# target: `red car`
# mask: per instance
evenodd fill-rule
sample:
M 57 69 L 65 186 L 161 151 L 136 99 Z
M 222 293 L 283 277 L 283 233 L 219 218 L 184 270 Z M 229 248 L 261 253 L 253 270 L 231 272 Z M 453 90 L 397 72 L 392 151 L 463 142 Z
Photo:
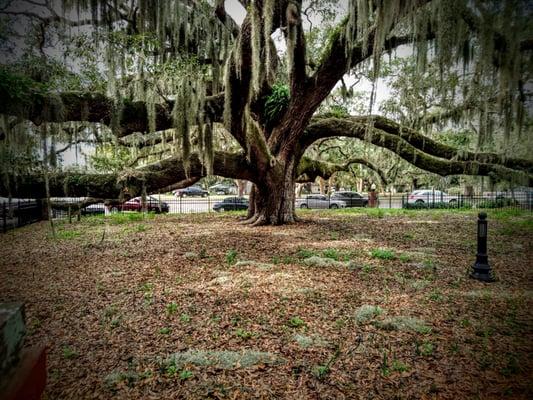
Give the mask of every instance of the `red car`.
M 150 212 L 150 211 L 158 213 L 160 212 L 165 213 L 169 212 L 169 207 L 167 203 L 160 201 L 156 198 L 152 196 L 147 196 L 146 199 L 145 209 Z M 111 210 L 113 212 L 118 212 L 120 208 L 123 211 L 142 211 L 142 197 L 135 197 L 124 203 L 120 206 L 113 206 Z

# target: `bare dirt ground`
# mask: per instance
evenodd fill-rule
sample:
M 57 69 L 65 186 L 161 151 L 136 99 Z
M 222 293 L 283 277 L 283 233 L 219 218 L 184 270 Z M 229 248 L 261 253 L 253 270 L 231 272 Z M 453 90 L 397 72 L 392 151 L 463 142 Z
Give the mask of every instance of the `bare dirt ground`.
M 370 210 L 340 213 L 304 212 L 302 222 L 289 226 L 253 228 L 239 225 L 235 215 L 154 216 L 141 219 L 139 215 L 113 216 L 106 220 L 94 216 L 72 224 L 59 224 L 55 240 L 47 223 L 35 224 L 1 236 L 0 301 L 25 301 L 29 345 L 39 342 L 49 345 L 47 399 L 172 399 L 176 398 L 365 399 L 532 399 L 533 271 L 532 215 L 489 214 L 489 255 L 498 281 L 487 285 L 468 278 L 468 271 L 476 256 L 476 215 L 472 212 L 381 211 Z

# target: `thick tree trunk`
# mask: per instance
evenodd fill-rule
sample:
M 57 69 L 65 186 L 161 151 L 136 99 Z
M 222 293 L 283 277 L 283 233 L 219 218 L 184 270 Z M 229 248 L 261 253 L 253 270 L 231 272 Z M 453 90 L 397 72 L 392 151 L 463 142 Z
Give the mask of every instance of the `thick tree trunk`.
M 295 222 L 296 220 L 294 204 L 295 200 L 296 167 L 297 163 L 296 157 L 292 156 L 290 159 L 279 162 L 268 171 L 264 175 L 253 188 L 250 198 L 250 206 L 247 220 L 244 222 L 254 225 L 278 225 Z

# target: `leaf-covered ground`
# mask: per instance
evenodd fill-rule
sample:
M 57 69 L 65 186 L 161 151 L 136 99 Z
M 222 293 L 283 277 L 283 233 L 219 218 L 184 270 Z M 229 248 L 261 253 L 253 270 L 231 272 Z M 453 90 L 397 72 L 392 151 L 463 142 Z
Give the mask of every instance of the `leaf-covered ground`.
M 471 212 L 448 212 L 359 210 L 346 212 L 306 212 L 302 222 L 290 226 L 253 228 L 239 225 L 235 215 L 142 216 L 135 214 L 87 219 L 71 224 L 59 224 L 55 240 L 46 222 L 29 226 L 1 236 L 0 301 L 25 301 L 29 333 L 26 344 L 45 343 L 49 346 L 47 399 L 123 398 L 128 399 L 214 398 L 331 399 L 445 399 L 532 398 L 533 289 L 532 282 L 532 214 L 489 213 L 489 253 L 498 281 L 487 285 L 468 278 L 468 271 L 475 258 L 476 215 Z

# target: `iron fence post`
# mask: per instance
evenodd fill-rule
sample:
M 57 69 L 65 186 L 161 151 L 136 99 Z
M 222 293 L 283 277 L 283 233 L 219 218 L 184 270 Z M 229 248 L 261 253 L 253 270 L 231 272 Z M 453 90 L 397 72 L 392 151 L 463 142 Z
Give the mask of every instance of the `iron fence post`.
M 6 204 L 7 203 L 3 202 L 3 233 L 6 233 L 7 231 L 7 209 Z

